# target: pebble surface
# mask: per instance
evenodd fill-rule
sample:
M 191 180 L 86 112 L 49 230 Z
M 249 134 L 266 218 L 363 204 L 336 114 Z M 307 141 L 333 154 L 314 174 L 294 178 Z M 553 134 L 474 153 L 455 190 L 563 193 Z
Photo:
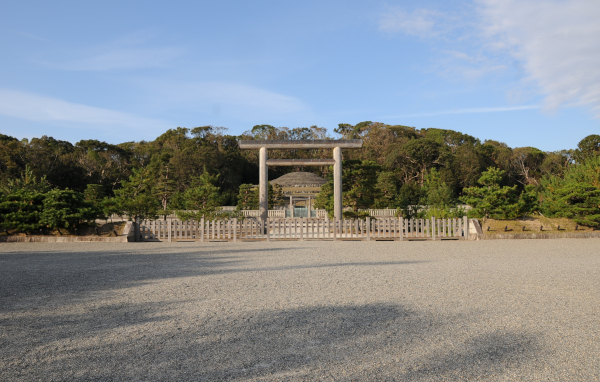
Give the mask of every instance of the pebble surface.
M 0 381 L 226 381 L 455 381 L 478 380 L 503 381 L 600 380 L 600 239 L 561 239 L 463 242 L 345 242 L 131 243 L 0 243 Z

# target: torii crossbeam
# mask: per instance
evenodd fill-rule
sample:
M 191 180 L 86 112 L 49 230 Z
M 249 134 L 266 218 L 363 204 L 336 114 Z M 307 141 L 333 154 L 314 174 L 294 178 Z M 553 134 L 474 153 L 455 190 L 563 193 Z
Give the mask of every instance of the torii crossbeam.
M 351 140 L 242 140 L 238 143 L 240 149 L 255 150 L 259 150 L 259 214 L 262 221 L 266 220 L 268 216 L 268 165 L 279 166 L 294 166 L 301 165 L 303 166 L 314 165 L 318 166 L 329 165 L 334 165 L 334 217 L 337 219 L 342 219 L 342 158 L 341 149 L 360 149 L 363 145 L 363 141 L 359 139 Z M 333 149 L 333 159 L 276 159 L 268 160 L 267 149 Z

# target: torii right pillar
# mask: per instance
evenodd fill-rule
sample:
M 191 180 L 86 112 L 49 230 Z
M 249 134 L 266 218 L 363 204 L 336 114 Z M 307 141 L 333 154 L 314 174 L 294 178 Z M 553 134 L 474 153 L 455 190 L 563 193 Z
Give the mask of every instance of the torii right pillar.
M 333 150 L 334 168 L 334 172 L 333 176 L 334 180 L 334 215 L 335 219 L 343 219 L 342 210 L 342 156 L 340 147 L 334 147 Z

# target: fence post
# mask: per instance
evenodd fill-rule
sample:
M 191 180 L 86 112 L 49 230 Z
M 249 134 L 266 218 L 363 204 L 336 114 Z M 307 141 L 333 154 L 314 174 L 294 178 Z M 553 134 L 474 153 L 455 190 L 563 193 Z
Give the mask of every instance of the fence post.
M 168 234 L 168 242 L 172 242 L 172 235 L 171 231 L 172 227 L 172 223 L 171 218 L 168 218 L 167 226 Z
M 300 223 L 300 234 L 301 240 L 304 240 L 304 226 L 305 218 L 303 217 L 299 219 Z
M 337 223 L 338 219 L 334 217 L 333 222 L 333 240 L 336 241 L 337 239 Z
M 269 242 L 270 240 L 270 220 L 268 217 L 266 220 L 266 241 Z
M 435 217 L 431 217 L 432 223 L 432 232 L 431 230 L 432 236 L 432 240 L 436 240 L 435 236 L 436 232 L 436 222 Z
M 135 242 L 139 242 L 140 240 L 140 221 L 139 217 L 136 217 L 134 224 L 134 232 Z
M 237 242 L 237 218 L 234 218 L 233 221 L 234 226 L 233 231 L 233 242 Z
M 467 216 L 464 216 L 463 218 L 463 222 L 464 236 L 465 240 L 469 240 L 469 222 Z
M 366 220 L 366 225 L 367 241 L 370 241 L 371 239 L 371 222 L 370 217 L 367 217 Z
M 200 221 L 200 242 L 204 242 L 205 228 L 204 217 L 202 217 Z
M 404 221 L 403 217 L 399 217 L 399 225 L 400 225 L 399 229 L 399 233 L 400 241 L 404 241 Z

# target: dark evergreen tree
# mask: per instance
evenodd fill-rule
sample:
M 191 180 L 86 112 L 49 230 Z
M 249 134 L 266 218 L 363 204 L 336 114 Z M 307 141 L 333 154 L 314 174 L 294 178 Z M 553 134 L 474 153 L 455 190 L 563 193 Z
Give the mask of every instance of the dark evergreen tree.
M 152 218 L 156 218 L 160 204 L 158 200 L 152 194 L 152 179 L 148 177 L 148 172 L 143 169 L 134 170 L 128 181 L 121 181 L 122 188 L 115 190 L 114 206 L 123 214 L 127 214 L 132 221 L 139 217 L 141 219 Z
M 55 189 L 45 194 L 43 200 L 43 207 L 39 217 L 40 224 L 49 228 L 76 228 L 82 223 L 93 221 L 99 214 L 99 209 L 93 205 L 85 201 L 83 194 L 72 190 L 63 190 Z
M 575 161 L 580 164 L 585 162 L 586 160 L 600 155 L 600 135 L 593 134 L 586 137 L 578 143 L 578 148 L 574 152 L 573 156 Z
M 43 204 L 44 194 L 39 192 L 25 189 L 21 189 L 12 191 L 10 194 L 0 193 L 0 226 L 4 229 L 11 231 L 30 233 L 37 233 L 42 227 L 40 220 L 40 215 L 43 209 Z
M 579 224 L 595 227 L 600 226 L 600 155 L 595 157 L 587 158 L 583 164 L 570 167 L 565 173 L 563 178 L 556 176 L 547 177 L 542 180 L 541 189 L 541 209 L 543 214 L 550 217 L 563 217 L 572 219 Z

